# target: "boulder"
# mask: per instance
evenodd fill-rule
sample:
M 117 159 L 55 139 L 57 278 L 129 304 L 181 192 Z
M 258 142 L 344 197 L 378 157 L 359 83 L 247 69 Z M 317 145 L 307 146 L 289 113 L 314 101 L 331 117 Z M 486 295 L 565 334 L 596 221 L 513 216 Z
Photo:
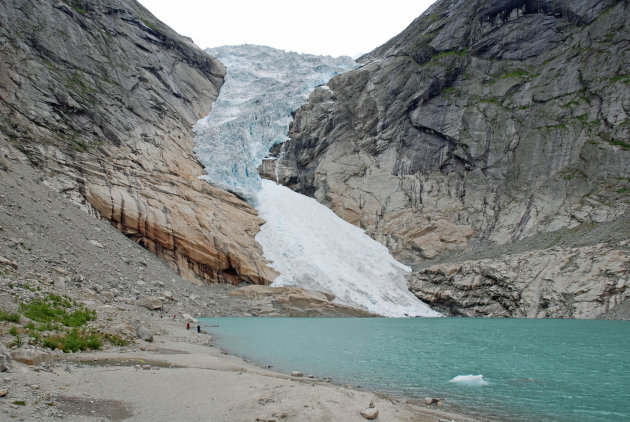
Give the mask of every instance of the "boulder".
M 4 372 L 9 370 L 9 364 L 11 360 L 11 355 L 6 350 L 2 349 L 0 349 L 0 372 Z
M 369 419 L 376 419 L 379 413 L 378 409 L 369 407 L 368 408 L 361 410 L 360 413 L 364 418 Z
M 136 329 L 136 333 L 137 337 L 147 342 L 153 342 L 153 335 L 152 331 L 143 325 L 139 324 Z
M 136 301 L 136 305 L 144 307 L 150 310 L 157 310 L 162 309 L 163 305 L 163 301 L 158 298 L 154 297 L 143 297 Z
M 296 377 L 303 377 L 303 373 L 299 371 L 292 371 L 291 374 L 291 376 Z
M 66 286 L 66 277 L 61 276 L 59 277 L 55 277 L 53 284 L 54 288 L 58 290 L 65 290 Z
M 11 352 L 11 358 L 16 361 L 24 363 L 28 365 L 39 365 L 52 359 L 52 355 L 46 352 L 40 350 L 30 349 L 18 349 Z
M 187 322 L 197 323 L 200 322 L 189 314 L 188 313 L 184 313 L 183 315 L 182 313 L 182 318 Z

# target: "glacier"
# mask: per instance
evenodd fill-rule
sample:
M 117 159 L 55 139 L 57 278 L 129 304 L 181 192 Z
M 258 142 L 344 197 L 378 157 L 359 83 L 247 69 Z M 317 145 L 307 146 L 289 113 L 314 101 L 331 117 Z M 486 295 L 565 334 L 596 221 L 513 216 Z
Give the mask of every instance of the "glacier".
M 315 87 L 326 83 L 335 75 L 357 67 L 356 62 L 349 57 L 318 56 L 285 51 L 263 46 L 241 45 L 205 49 L 209 54 L 219 59 L 228 68 L 224 84 L 210 114 L 196 123 L 193 129 L 195 133 L 195 153 L 205 168 L 206 174 L 202 177 L 216 186 L 231 192 L 253 204 L 256 204 L 256 194 L 261 188 L 261 181 L 257 169 L 273 145 L 286 141 L 289 126 L 292 119 L 291 113 L 304 104 Z
M 336 58 L 293 53 L 262 46 L 243 45 L 212 48 L 205 50 L 226 64 L 227 72 L 224 84 L 210 114 L 195 124 L 194 152 L 207 171 L 203 178 L 213 185 L 229 191 L 255 205 L 261 217 L 266 220 L 256 238 L 272 268 L 280 273 L 271 286 L 291 285 L 334 294 L 336 302 L 360 308 L 388 317 L 418 316 L 431 317 L 440 315 L 408 291 L 405 275 L 411 270 L 391 257 L 386 247 L 372 239 L 360 229 L 341 219 L 328 208 L 315 200 L 259 177 L 257 169 L 272 146 L 286 141 L 293 111 L 303 105 L 314 88 L 327 83 L 334 75 L 358 67 L 350 57 Z

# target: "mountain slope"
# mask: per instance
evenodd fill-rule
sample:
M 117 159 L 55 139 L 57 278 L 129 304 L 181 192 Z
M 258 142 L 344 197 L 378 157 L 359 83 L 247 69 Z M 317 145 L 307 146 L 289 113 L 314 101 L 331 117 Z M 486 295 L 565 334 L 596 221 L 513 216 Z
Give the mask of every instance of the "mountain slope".
M 240 281 L 267 284 L 276 276 L 265 264 L 261 249 L 254 239 L 261 222 L 253 208 L 231 194 L 212 187 L 197 178 L 203 171 L 192 151 L 192 125 L 200 118 L 208 114 L 222 84 L 225 70 L 222 64 L 164 25 L 134 0 L 79 0 L 12 2 L 0 1 L 0 147 L 7 150 L 16 148 L 27 154 L 31 162 L 44 170 L 43 181 L 83 204 L 88 211 L 108 219 L 124 233 L 164 258 L 187 279 L 235 283 Z
M 627 260 L 630 229 L 627 213 L 630 202 L 630 66 L 630 7 L 627 1 L 550 1 L 496 0 L 492 1 L 438 1 L 401 34 L 360 59 L 364 66 L 331 79 L 327 89 L 317 89 L 296 116 L 276 166 L 280 182 L 331 207 L 339 216 L 366 229 L 371 236 L 388 246 L 395 256 L 414 267 L 410 287 L 421 298 L 445 312 L 465 315 L 595 317 L 630 297 L 627 285 L 629 268 L 616 262 Z M 478 256 L 482 255 L 506 270 L 516 264 L 527 267 L 516 273 L 488 274 Z M 600 255 L 591 273 L 592 259 L 576 259 L 583 254 L 592 258 L 594 243 Z M 528 258 L 528 251 L 545 256 L 543 262 Z M 548 247 L 559 248 L 563 253 L 549 253 Z M 456 269 L 447 265 L 467 261 Z M 446 262 L 430 271 L 426 267 Z

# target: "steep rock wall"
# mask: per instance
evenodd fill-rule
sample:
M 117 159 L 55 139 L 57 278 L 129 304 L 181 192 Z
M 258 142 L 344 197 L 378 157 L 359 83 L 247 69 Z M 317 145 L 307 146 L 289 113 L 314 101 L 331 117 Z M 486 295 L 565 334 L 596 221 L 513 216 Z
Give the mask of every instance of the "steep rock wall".
M 164 25 L 134 0 L 35 0 L 26 2 L 0 1 L 0 145 L 25 151 L 32 163 L 44 169 L 43 181 L 72 197 L 89 211 L 108 219 L 123 232 L 164 258 L 185 277 L 192 280 L 202 279 L 213 282 L 268 284 L 276 274 L 266 266 L 260 246 L 253 240 L 262 221 L 252 207 L 227 192 L 216 189 L 197 179 L 203 171 L 192 151 L 192 126 L 196 120 L 208 114 L 222 84 L 225 70 L 222 64 Z
M 525 240 L 589 226 L 595 232 L 599 224 L 621 220 L 630 205 L 630 7 L 627 1 L 530 1 L 507 0 L 471 1 L 438 1 L 401 34 L 360 59 L 363 67 L 336 77 L 312 94 L 308 104 L 295 113 L 289 141 L 274 150 L 277 160 L 260 167 L 272 179 L 270 168 L 278 174 L 280 182 L 331 207 L 341 217 L 364 228 L 369 234 L 389 247 L 395 256 L 419 270 L 434 261 L 457 260 L 459 254 L 474 259 L 474 253 L 502 245 L 508 249 Z M 414 289 L 420 297 L 428 297 L 435 291 L 416 282 Z M 532 314 L 515 308 L 507 314 Z M 628 224 L 620 225 L 628 237 Z

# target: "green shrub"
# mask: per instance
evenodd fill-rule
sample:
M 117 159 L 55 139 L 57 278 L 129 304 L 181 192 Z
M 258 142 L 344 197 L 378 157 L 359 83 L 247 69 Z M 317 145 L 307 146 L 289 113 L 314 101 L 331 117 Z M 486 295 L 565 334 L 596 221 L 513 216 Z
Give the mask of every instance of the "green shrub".
M 53 329 L 55 323 L 59 323 L 67 327 L 80 327 L 86 324 L 87 322 L 95 319 L 96 315 L 95 311 L 90 310 L 67 298 L 53 294 L 49 294 L 44 300 L 36 299 L 26 304 L 21 305 L 21 310 L 24 316 L 30 319 L 44 324 L 48 324 L 49 328 Z
M 79 351 L 92 350 L 99 350 L 102 346 L 102 342 L 98 334 L 82 332 L 76 328 L 65 334 L 47 338 L 42 342 L 43 346 L 53 349 L 60 349 L 66 353 Z

